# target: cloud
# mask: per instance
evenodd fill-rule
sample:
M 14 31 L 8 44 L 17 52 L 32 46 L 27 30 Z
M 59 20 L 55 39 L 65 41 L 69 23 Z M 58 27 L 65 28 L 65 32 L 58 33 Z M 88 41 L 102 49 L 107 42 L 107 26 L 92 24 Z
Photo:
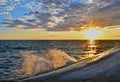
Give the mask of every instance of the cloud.
M 9 13 L 10 12 L 0 11 L 0 15 L 8 15 Z
M 4 4 L 8 1 L 6 0 L 0 0 L 0 5 L 6 5 Z
M 89 3 L 93 3 L 93 0 L 88 0 Z
M 26 13 L 22 16 L 16 19 L 12 19 L 8 21 L 9 20 L 4 20 L 2 23 L 7 25 L 8 27 L 17 28 L 22 28 L 26 29 L 33 28 L 40 28 L 45 29 L 48 31 L 68 31 L 73 30 L 77 31 L 82 30 L 85 25 L 86 27 L 90 26 L 91 14 L 92 11 L 92 18 L 93 26 L 98 26 L 102 28 L 107 27 L 105 26 L 119 25 L 120 17 L 120 9 L 119 11 L 120 5 L 120 0 L 82 0 L 46 0 L 42 0 L 30 1 L 28 2 L 24 0 L 14 0 L 14 3 L 19 3 L 17 6 L 29 9 L 32 11 Z M 11 11 L 14 10 L 15 6 L 16 5 L 12 5 L 4 7 L 7 11 Z M 7 3 L 7 0 L 1 0 L 0 3 Z M 4 14 L 6 12 L 0 11 L 0 13 Z M 18 5 L 21 3 L 23 5 Z M 90 10 L 91 7 L 91 11 Z
M 20 3 L 25 0 L 11 0 L 13 1 L 7 0 L 0 0 L 0 15 L 10 15 L 10 12 L 16 8 L 18 6 L 20 6 Z
M 14 8 L 14 6 L 6 6 L 6 8 L 5 6 L 6 10 L 13 10 Z

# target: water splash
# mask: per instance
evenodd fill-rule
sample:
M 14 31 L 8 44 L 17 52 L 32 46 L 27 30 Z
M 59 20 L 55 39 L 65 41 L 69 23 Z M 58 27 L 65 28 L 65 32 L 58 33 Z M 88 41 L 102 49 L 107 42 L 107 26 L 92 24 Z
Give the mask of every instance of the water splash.
M 52 69 L 53 67 L 51 62 L 42 57 L 40 57 L 36 55 L 31 54 L 31 55 L 26 56 L 24 59 L 23 65 L 23 69 L 24 69 L 27 75 L 34 75 L 38 73 L 46 71 Z
M 33 75 L 47 71 L 60 67 L 73 63 L 78 61 L 72 57 L 69 56 L 69 55 L 62 51 L 57 49 L 51 49 L 49 50 L 42 55 L 41 56 L 34 54 L 36 53 L 31 52 L 27 52 L 23 53 L 24 62 L 23 63 L 23 69 L 26 73 L 28 75 Z

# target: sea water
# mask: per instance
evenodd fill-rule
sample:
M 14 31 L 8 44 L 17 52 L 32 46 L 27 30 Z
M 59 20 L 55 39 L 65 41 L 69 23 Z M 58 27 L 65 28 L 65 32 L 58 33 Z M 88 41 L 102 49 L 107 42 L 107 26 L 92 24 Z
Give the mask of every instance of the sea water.
M 64 66 L 65 65 L 70 62 L 73 63 L 80 60 L 79 57 L 87 53 L 84 52 L 90 51 L 88 47 L 89 47 L 90 41 L 84 40 L 1 40 L 0 43 L 0 81 L 5 80 L 18 80 L 26 77 L 30 77 L 42 71 L 48 71 L 55 68 Z M 96 40 L 95 42 L 94 40 L 94 45 L 96 45 L 95 50 L 96 52 L 93 54 L 97 54 L 107 50 L 113 47 L 120 45 L 120 41 L 118 40 Z M 63 60 L 64 57 L 66 57 L 67 58 Z M 57 64 L 52 62 L 58 62 Z M 51 57 L 53 59 L 55 60 L 51 60 Z M 49 56 L 50 54 L 50 58 Z M 57 55 L 54 55 L 55 54 Z M 61 55 L 62 54 L 64 55 Z

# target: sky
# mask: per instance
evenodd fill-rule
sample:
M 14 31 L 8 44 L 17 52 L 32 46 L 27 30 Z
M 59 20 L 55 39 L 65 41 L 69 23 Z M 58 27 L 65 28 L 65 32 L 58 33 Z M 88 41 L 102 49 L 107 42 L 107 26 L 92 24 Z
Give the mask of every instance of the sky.
M 0 38 L 1 40 L 10 39 L 23 39 L 51 40 L 60 40 L 73 39 L 77 40 L 82 39 L 87 39 L 83 34 L 84 31 L 89 28 L 95 28 L 99 29 L 100 33 L 100 36 L 96 38 L 99 39 L 120 39 L 120 0 L 0 0 Z

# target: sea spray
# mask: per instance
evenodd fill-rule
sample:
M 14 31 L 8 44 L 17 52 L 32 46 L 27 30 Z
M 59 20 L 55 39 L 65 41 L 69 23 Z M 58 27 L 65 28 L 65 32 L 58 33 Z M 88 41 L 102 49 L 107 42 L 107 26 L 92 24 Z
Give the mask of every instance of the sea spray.
M 39 55 L 34 52 L 27 52 L 23 53 L 23 57 L 24 61 L 23 64 L 23 69 L 26 73 L 26 74 L 30 76 L 32 75 L 36 75 L 36 74 L 51 70 L 56 68 L 61 67 L 66 65 L 71 64 L 75 62 L 77 62 L 77 60 L 72 57 L 71 57 L 67 54 L 61 50 L 57 49 L 51 49 L 49 50 L 43 54 Z
M 27 75 L 34 75 L 38 73 L 46 71 L 52 69 L 53 67 L 51 62 L 42 57 L 38 57 L 40 56 L 29 54 L 31 55 L 26 56 L 23 63 L 23 68 L 25 71 Z
M 71 64 L 78 61 L 74 58 L 70 56 L 63 51 L 59 49 L 51 49 L 49 50 L 48 50 L 46 54 L 45 53 L 44 58 L 48 60 L 53 64 L 54 68 L 56 68 L 69 64 Z

